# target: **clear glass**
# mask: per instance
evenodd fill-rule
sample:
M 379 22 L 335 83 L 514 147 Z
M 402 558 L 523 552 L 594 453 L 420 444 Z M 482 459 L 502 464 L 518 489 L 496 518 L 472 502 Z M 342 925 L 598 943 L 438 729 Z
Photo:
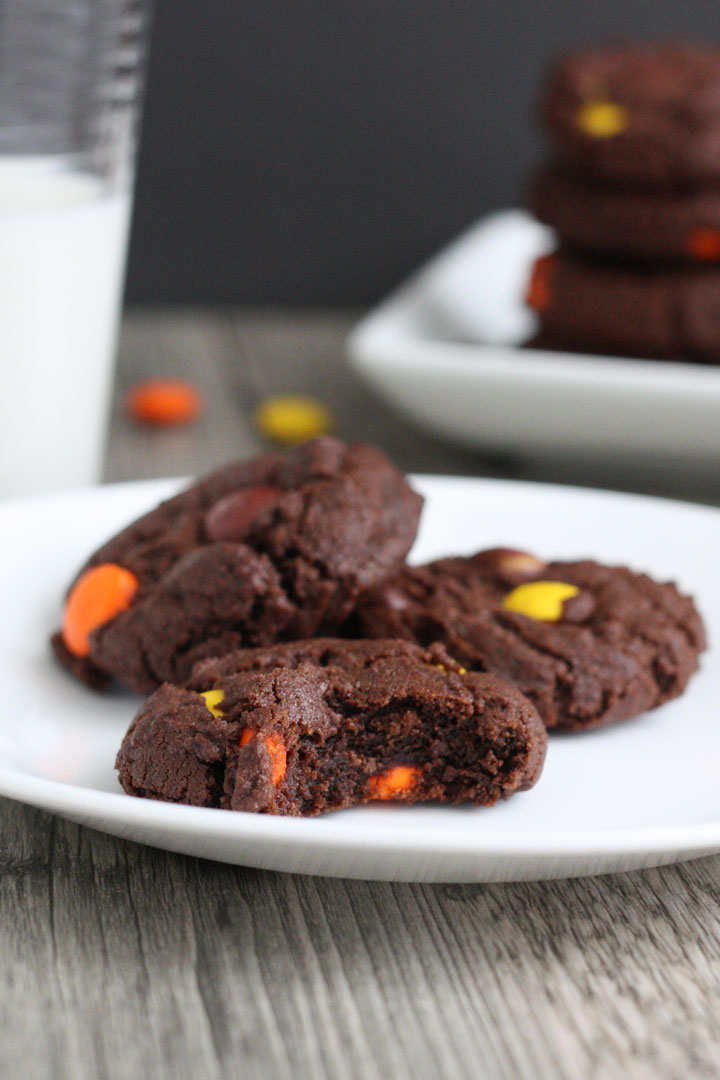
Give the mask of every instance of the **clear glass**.
M 0 0 L 0 373 L 0 497 L 91 484 L 100 478 L 123 282 L 149 6 L 144 0 Z

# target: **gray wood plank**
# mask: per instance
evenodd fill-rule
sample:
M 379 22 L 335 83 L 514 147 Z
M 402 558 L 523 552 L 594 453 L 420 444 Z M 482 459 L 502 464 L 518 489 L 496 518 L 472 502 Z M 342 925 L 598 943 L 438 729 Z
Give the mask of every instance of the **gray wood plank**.
M 374 397 L 348 368 L 344 358 L 344 340 L 357 315 L 351 312 L 286 313 L 277 311 L 210 313 L 184 310 L 153 312 L 138 311 L 125 319 L 121 343 L 116 391 L 105 474 L 107 480 L 203 472 L 229 457 L 255 453 L 264 441 L 252 423 L 252 409 L 264 398 L 279 393 L 309 393 L 327 404 L 336 421 L 335 432 L 350 441 L 374 441 L 385 448 L 404 470 L 471 474 L 482 470 L 477 455 L 448 446 L 409 427 Z M 123 405 L 124 393 L 137 380 L 154 375 L 180 375 L 199 385 L 209 405 L 202 419 L 191 428 L 158 430 L 139 427 L 127 418 Z
M 501 1077 L 717 1077 L 720 1058 L 717 1019 L 720 1003 L 719 858 L 634 874 L 574 881 L 485 886 L 421 886 L 314 879 L 222 866 L 125 843 L 5 801 L 1 805 L 0 952 L 3 992 L 0 996 L 0 1074 L 4 1077 L 220 1077 L 239 1067 L 243 1077 Z
M 410 423 L 369 390 L 350 369 L 345 358 L 344 339 L 360 313 L 351 311 L 228 310 L 221 312 L 167 309 L 131 312 L 124 321 L 118 369 L 118 387 L 107 456 L 106 479 L 115 480 L 147 475 L 181 475 L 205 471 L 227 458 L 255 452 L 263 440 L 252 424 L 251 409 L 265 396 L 280 393 L 308 393 L 325 402 L 335 416 L 337 433 L 345 439 L 376 441 L 406 471 L 513 478 L 624 490 L 720 504 L 720 490 L 714 470 L 682 465 L 674 469 L 625 461 L 587 462 L 568 454 L 545 457 L 481 453 L 450 444 Z M 154 374 L 179 374 L 196 382 L 205 393 L 209 407 L 203 419 L 190 430 L 152 431 L 130 424 L 122 408 L 122 393 L 134 380 Z
M 223 1077 L 236 1073 L 245 1078 L 493 1078 L 675 1078 L 720 1076 L 720 884 L 720 858 L 632 874 L 574 881 L 484 886 L 421 886 L 313 879 L 217 865 L 127 843 L 0 799 L 0 1077 L 23 1080 Z M 270 393 L 298 391 L 318 395 L 333 408 L 341 436 L 376 440 L 407 470 L 531 476 L 528 464 L 496 461 L 443 445 L 410 427 L 373 398 L 344 367 L 341 348 L 354 313 L 194 312 L 135 312 L 125 323 L 106 473 L 108 480 L 202 472 L 230 456 L 254 453 L 263 443 L 251 420 L 252 405 Z M 150 431 L 133 427 L 122 411 L 122 394 L 135 379 L 154 374 L 181 374 L 199 383 L 209 406 L 200 423 L 184 431 Z
M 261 444 L 248 419 L 248 409 L 234 378 L 234 339 L 230 319 L 184 309 L 178 312 L 160 313 L 139 312 L 125 321 L 120 349 L 115 398 L 108 444 L 105 476 L 107 480 L 137 479 L 142 477 L 187 475 L 204 472 L 232 457 L 248 456 L 258 451 Z M 155 428 L 138 425 L 129 418 L 124 407 L 125 394 L 136 381 L 158 376 L 176 376 L 185 378 L 199 387 L 205 399 L 206 408 L 199 420 L 189 427 Z

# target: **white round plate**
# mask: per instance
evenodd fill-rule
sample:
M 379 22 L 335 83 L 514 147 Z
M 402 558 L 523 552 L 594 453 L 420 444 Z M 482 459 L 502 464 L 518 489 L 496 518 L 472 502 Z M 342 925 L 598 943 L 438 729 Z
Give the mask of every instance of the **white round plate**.
M 535 788 L 491 809 L 375 805 L 304 820 L 188 807 L 132 798 L 120 792 L 113 768 L 114 755 L 140 700 L 127 692 L 101 697 L 73 681 L 50 657 L 46 639 L 59 620 L 60 600 L 67 582 L 84 557 L 112 532 L 177 488 L 178 482 L 152 481 L 10 503 L 0 507 L 0 532 L 4 547 L 1 572 L 0 655 L 4 707 L 0 721 L 0 793 L 115 835 L 187 854 L 277 870 L 376 879 L 459 882 L 573 876 L 655 865 L 720 851 L 720 728 L 718 712 L 720 658 L 712 648 L 683 698 L 626 724 L 582 735 L 551 737 L 544 774 Z M 413 560 L 493 546 L 516 546 L 557 558 L 589 556 L 646 570 L 661 579 L 673 579 L 698 598 L 712 640 L 720 639 L 720 510 L 648 498 L 513 482 L 424 477 L 415 481 L 428 500 Z

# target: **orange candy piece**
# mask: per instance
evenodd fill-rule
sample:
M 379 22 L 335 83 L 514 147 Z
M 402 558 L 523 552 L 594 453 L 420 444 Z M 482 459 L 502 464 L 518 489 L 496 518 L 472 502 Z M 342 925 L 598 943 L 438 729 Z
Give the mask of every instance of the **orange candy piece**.
M 704 261 L 720 261 L 720 230 L 708 227 L 697 227 L 686 237 L 686 247 L 690 255 L 696 259 Z
M 390 800 L 400 798 L 404 794 L 412 791 L 421 775 L 421 769 L 415 766 L 398 765 L 377 776 L 371 777 L 368 781 L 368 792 L 371 798 L 378 800 Z
M 273 786 L 277 787 L 285 776 L 287 765 L 287 754 L 285 746 L 280 737 L 275 734 L 270 734 L 260 739 L 271 758 L 272 766 L 270 778 Z M 243 731 L 240 741 L 240 746 L 244 747 L 255 735 L 254 729 L 248 728 Z
M 138 580 L 132 572 L 114 563 L 105 563 L 92 568 L 83 573 L 73 587 L 66 604 L 62 628 L 62 638 L 69 651 L 78 656 L 87 656 L 90 649 L 90 633 L 130 606 L 138 586 Z
M 537 312 L 542 312 L 549 306 L 552 300 L 552 294 L 551 283 L 555 267 L 555 259 L 553 255 L 545 255 L 538 258 L 534 263 L 525 296 L 525 303 Z
M 195 420 L 203 410 L 204 403 L 202 395 L 198 388 L 186 381 L 178 378 L 155 378 L 138 383 L 129 391 L 126 401 L 127 410 L 132 418 L 139 423 L 155 426 L 168 426 L 188 424 Z

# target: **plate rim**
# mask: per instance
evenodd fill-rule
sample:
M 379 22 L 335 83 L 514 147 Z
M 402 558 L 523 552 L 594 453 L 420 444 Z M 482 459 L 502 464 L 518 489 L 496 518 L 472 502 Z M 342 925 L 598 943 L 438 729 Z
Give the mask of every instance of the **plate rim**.
M 666 853 L 720 848 L 720 820 L 691 825 L 561 832 L 554 830 L 537 833 L 510 829 L 494 834 L 459 832 L 449 837 L 447 830 L 428 825 L 422 833 L 405 833 L 394 823 L 383 822 L 383 829 L 371 831 L 369 826 L 354 833 L 351 842 L 342 834 L 339 817 L 332 821 L 325 817 L 322 832 L 312 829 L 317 818 L 266 815 L 162 802 L 55 781 L 0 767 L 0 796 L 62 815 L 102 812 L 102 825 L 89 826 L 103 828 L 105 823 L 172 829 L 181 821 L 183 834 L 229 838 L 257 843 L 264 841 L 302 842 L 307 850 L 351 850 L 357 853 L 377 851 L 395 852 L 399 855 L 456 856 L 531 858 L 535 860 Z M 22 784 L 12 784 L 12 777 L 22 778 Z M 87 805 L 88 795 L 95 809 Z M 46 794 L 57 798 L 45 799 Z

